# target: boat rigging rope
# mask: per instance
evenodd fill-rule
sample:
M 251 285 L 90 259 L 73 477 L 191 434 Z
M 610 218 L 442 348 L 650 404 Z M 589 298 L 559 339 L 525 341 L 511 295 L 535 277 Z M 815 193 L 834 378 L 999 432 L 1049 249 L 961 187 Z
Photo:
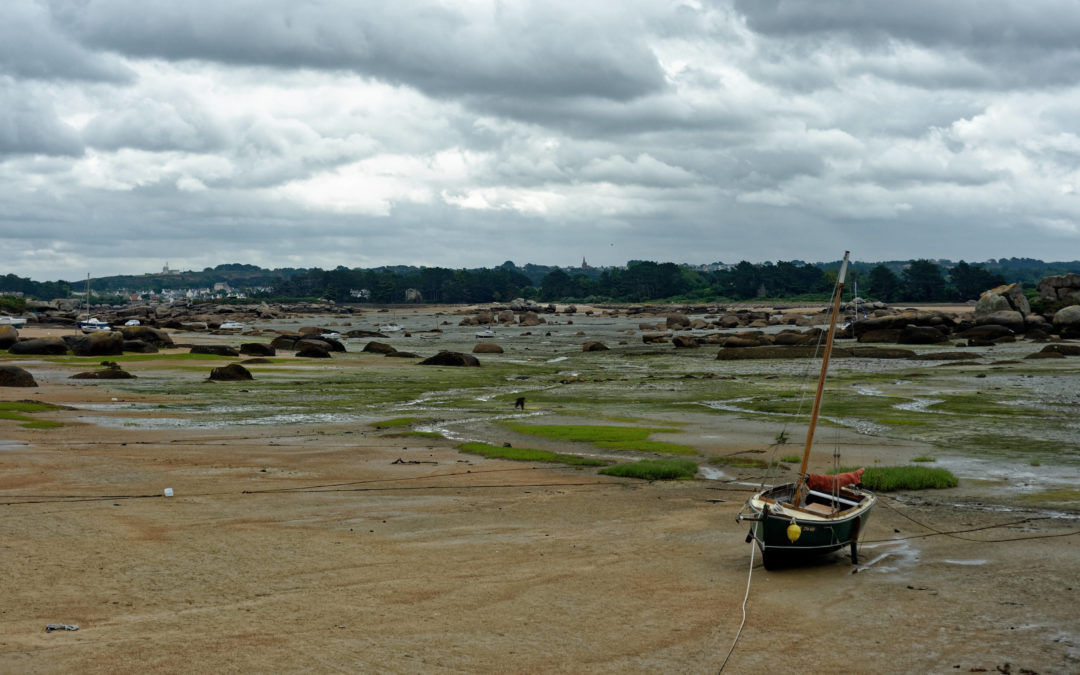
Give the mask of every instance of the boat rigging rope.
M 723 671 L 736 646 L 746 622 L 746 606 L 747 604 L 754 563 L 754 558 L 756 546 L 751 545 L 750 565 L 748 573 L 747 585 L 742 604 L 742 619 L 736 635 L 728 652 L 718 671 L 719 674 Z
M 1054 520 L 1052 516 L 1036 516 L 1008 522 L 964 529 L 960 530 L 946 531 L 939 530 L 904 513 L 891 504 L 879 494 L 879 501 L 894 512 L 921 527 L 931 531 L 928 533 L 898 538 L 865 541 L 861 543 L 881 543 L 894 542 L 940 535 L 977 543 L 995 543 L 1072 536 L 1080 534 L 1080 530 L 1074 530 L 1062 533 L 1024 536 L 999 539 L 979 539 L 959 536 L 960 534 L 1012 526 L 1039 520 Z

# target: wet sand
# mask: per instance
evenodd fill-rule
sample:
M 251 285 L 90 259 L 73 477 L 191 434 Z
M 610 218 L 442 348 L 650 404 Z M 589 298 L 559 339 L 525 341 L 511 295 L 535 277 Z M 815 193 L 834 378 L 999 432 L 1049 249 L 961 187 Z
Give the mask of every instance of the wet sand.
M 603 477 L 592 471 L 484 459 L 458 453 L 447 440 L 389 437 L 365 425 L 290 425 L 203 429 L 114 428 L 85 423 L 86 408 L 47 413 L 64 427 L 37 432 L 0 419 L 0 536 L 5 572 L 0 579 L 0 672 L 348 671 L 411 672 L 717 672 L 739 628 L 752 551 L 735 516 L 749 487 L 722 481 L 644 482 Z M 1080 529 L 1075 511 L 1050 519 L 1044 511 L 994 501 L 992 492 L 974 483 L 949 491 L 885 495 L 869 521 L 858 567 L 838 553 L 808 566 L 766 573 L 755 558 L 744 630 L 726 672 L 792 669 L 804 672 L 968 672 L 979 669 L 1065 673 L 1080 670 L 1079 536 L 1061 536 Z M 103 382 L 75 385 L 65 377 L 71 366 L 33 365 L 43 387 L 0 390 L 0 400 L 34 399 L 60 404 L 170 401 L 168 393 L 140 396 Z M 741 419 L 703 438 L 712 455 L 744 451 L 770 427 Z M 870 460 L 876 451 L 866 438 L 844 430 L 847 451 Z M 47 623 L 79 624 L 79 631 L 43 632 Z M 940 530 L 981 530 L 941 537 L 911 519 Z

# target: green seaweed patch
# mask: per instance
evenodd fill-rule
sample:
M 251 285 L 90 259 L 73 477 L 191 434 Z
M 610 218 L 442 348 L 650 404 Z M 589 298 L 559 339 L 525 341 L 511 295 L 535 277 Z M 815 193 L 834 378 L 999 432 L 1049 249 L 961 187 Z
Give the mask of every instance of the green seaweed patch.
M 0 410 L 0 419 L 21 422 L 20 426 L 24 428 L 33 429 L 51 429 L 63 426 L 62 423 L 48 420 L 37 420 L 17 412 Z
M 1070 488 L 1060 488 L 1058 489 L 1043 490 L 1038 492 L 1022 495 L 1021 499 L 1025 501 L 1044 503 L 1063 503 L 1080 502 L 1080 489 Z
M 372 423 L 372 426 L 377 429 L 399 428 L 411 426 L 421 421 L 421 418 L 415 417 L 399 417 Z
M 780 461 L 786 463 L 800 463 L 802 458 L 798 455 L 789 455 L 780 458 Z
M 494 459 L 503 459 L 517 461 L 525 461 L 559 463 L 574 466 L 605 466 L 610 463 L 601 459 L 527 448 L 502 447 L 480 442 L 468 442 L 458 446 L 459 451 L 471 454 L 475 454 Z
M 381 434 L 380 436 L 384 438 L 445 438 L 440 432 L 427 431 L 400 431 Z
M 710 464 L 718 464 L 738 468 L 768 469 L 770 465 L 764 460 L 740 456 L 732 456 L 727 456 L 713 457 L 708 460 Z M 796 462 L 801 461 L 800 457 L 795 457 L 791 460 Z
M 671 429 L 658 427 L 638 427 L 603 425 L 536 425 L 508 422 L 504 422 L 505 426 L 517 433 L 532 435 L 563 442 L 589 442 L 597 447 L 611 450 L 651 452 L 666 454 L 696 454 L 696 450 L 688 446 L 667 442 L 647 440 L 652 433 L 671 433 Z
M 978 394 L 953 394 L 944 396 L 942 401 L 928 406 L 928 410 L 963 415 L 992 415 L 996 417 L 1043 417 L 1047 415 L 1046 411 L 1032 407 L 1016 405 L 1003 405 L 990 396 Z
M 0 419 L 20 422 L 21 427 L 29 429 L 52 429 L 62 427 L 62 423 L 56 421 L 35 419 L 26 415 L 34 413 L 63 409 L 63 406 L 35 401 L 18 401 L 0 402 Z
M 684 480 L 691 479 L 696 475 L 698 467 L 696 463 L 690 460 L 678 459 L 648 459 L 630 463 L 619 464 L 599 470 L 600 474 L 649 480 Z
M 903 490 L 942 489 L 955 487 L 959 484 L 957 477 L 946 469 L 907 465 L 909 466 L 878 466 L 867 468 L 862 477 L 862 485 L 871 490 L 885 492 Z M 829 473 L 846 472 L 855 470 L 851 467 L 843 467 L 838 470 Z
M 936 458 L 932 457 L 928 455 L 920 455 L 915 457 L 910 460 L 911 462 L 922 463 L 929 463 L 936 462 Z
M 0 402 L 0 412 L 30 413 L 37 412 L 57 410 L 62 409 L 62 406 L 36 401 L 10 401 L 8 402 Z

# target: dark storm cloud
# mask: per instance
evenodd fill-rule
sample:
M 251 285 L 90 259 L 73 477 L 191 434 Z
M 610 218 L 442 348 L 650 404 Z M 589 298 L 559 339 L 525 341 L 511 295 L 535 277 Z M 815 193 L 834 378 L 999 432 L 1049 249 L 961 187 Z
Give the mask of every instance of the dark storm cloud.
M 1080 5 L 1070 0 L 1050 0 L 1035 3 L 1024 0 L 1010 0 L 989 3 L 976 0 L 957 0 L 945 3 L 934 0 L 913 0 L 909 2 L 825 0 L 807 3 L 796 0 L 735 0 L 735 6 L 746 18 L 749 27 L 761 35 L 784 41 L 783 50 L 831 51 L 851 44 L 869 56 L 854 68 L 917 86 L 936 86 L 991 88 L 1055 86 L 1080 82 L 1080 42 Z M 924 68 L 903 45 L 935 51 L 945 59 Z M 874 53 L 891 57 L 875 64 Z
M 286 68 L 347 69 L 364 75 L 412 86 L 439 97 L 467 93 L 526 98 L 592 96 L 624 101 L 663 88 L 664 80 L 654 56 L 638 37 L 605 20 L 619 15 L 611 11 L 594 21 L 568 20 L 561 7 L 543 4 L 518 8 L 512 2 L 478 21 L 439 3 L 359 3 L 343 0 L 309 3 L 280 0 L 190 1 L 157 0 L 53 0 L 65 28 L 89 45 L 131 56 L 174 60 L 189 59 Z
M 122 82 L 130 80 L 131 72 L 114 57 L 88 50 L 57 28 L 44 4 L 31 0 L 5 0 L 0 10 L 0 73 L 25 78 L 88 80 Z

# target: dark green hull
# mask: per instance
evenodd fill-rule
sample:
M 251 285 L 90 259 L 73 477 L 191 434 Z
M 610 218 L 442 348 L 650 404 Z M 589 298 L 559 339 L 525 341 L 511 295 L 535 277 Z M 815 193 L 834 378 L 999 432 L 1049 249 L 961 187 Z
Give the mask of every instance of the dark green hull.
M 790 496 L 790 486 L 780 486 L 761 493 L 750 500 L 753 525 L 748 538 L 755 540 L 762 553 L 766 568 L 772 568 L 784 563 L 794 562 L 838 550 L 846 546 L 850 547 L 852 563 L 857 563 L 857 541 L 864 528 L 876 499 L 872 494 L 864 491 L 851 491 L 846 493 L 848 497 L 859 500 L 857 504 L 830 516 L 825 516 L 802 513 L 798 510 L 770 504 L 767 500 L 783 502 L 786 496 Z M 792 522 L 799 526 L 800 533 L 794 542 L 789 538 L 788 529 Z

